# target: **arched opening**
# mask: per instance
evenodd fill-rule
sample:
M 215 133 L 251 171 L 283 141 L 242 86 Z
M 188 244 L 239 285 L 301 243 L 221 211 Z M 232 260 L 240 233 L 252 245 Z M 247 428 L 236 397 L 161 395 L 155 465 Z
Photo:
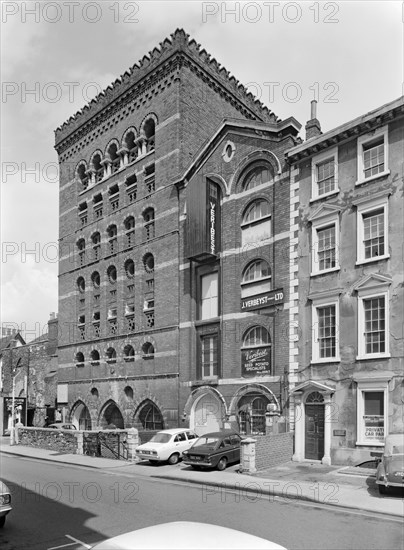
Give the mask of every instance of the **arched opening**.
M 137 414 L 135 414 L 135 421 L 139 425 L 145 430 L 160 430 L 164 429 L 164 422 L 163 417 L 159 408 L 152 402 L 152 401 L 148 400 L 139 407 Z
M 71 423 L 73 423 L 77 429 L 82 430 L 92 430 L 92 425 L 91 416 L 89 411 L 87 407 L 84 403 L 80 401 L 73 407 L 71 415 Z
M 150 118 L 145 121 L 143 128 L 144 133 L 147 141 L 146 142 L 146 151 L 148 152 L 154 150 L 155 146 L 155 121 L 151 118 Z
M 124 146 L 127 148 L 128 152 L 128 162 L 130 163 L 137 159 L 138 153 L 138 147 L 135 141 L 136 139 L 135 131 L 133 130 L 129 130 L 126 134 L 124 138 Z
M 87 172 L 87 166 L 83 163 L 78 166 L 77 171 L 77 175 L 80 181 L 81 185 L 81 189 L 82 191 L 86 190 L 88 186 L 89 180 Z
M 104 171 L 103 167 L 101 163 L 101 153 L 97 153 L 93 156 L 92 161 L 92 166 L 94 173 L 95 183 L 97 183 L 103 179 L 104 175 Z
M 128 400 L 133 400 L 134 393 L 132 388 L 130 386 L 126 386 L 124 389 L 124 391 L 125 395 Z
M 226 412 L 224 405 L 217 395 L 210 391 L 208 391 L 197 398 L 193 404 L 190 416 L 190 427 L 199 435 L 210 432 L 219 431 L 224 428 L 224 420 Z
M 103 429 L 124 429 L 124 421 L 121 412 L 115 402 L 110 402 L 104 409 L 101 415 L 101 425 Z
M 238 411 L 237 416 L 240 434 L 245 435 L 265 435 L 266 431 L 265 414 L 267 410 L 267 407 L 271 402 L 267 396 L 257 392 L 251 392 L 242 396 L 239 401 L 237 407 Z
M 111 162 L 111 173 L 113 174 L 119 170 L 120 164 L 120 158 L 117 152 L 118 151 L 118 147 L 117 143 L 113 142 L 109 146 L 107 150 L 107 155 L 109 159 Z
M 247 168 L 242 177 L 242 187 L 243 191 L 250 190 L 258 186 L 266 183 L 270 183 L 274 178 L 274 173 L 272 168 L 269 164 L 261 162 Z
M 324 395 L 318 391 L 313 391 L 307 395 L 305 402 L 305 458 L 313 460 L 322 460 L 324 453 L 324 438 L 325 414 Z

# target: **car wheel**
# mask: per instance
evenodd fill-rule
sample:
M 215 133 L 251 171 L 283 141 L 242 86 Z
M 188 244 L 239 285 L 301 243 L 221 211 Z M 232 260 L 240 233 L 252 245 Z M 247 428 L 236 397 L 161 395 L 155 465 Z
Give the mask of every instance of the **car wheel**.
M 7 516 L 3 516 L 1 517 L 0 518 L 0 528 L 3 528 L 5 523 L 6 517 Z
M 380 484 L 378 485 L 379 489 L 379 493 L 382 494 L 386 494 L 387 490 L 386 486 Z
M 175 453 L 171 455 L 168 460 L 168 463 L 171 465 L 177 464 L 179 460 L 179 454 L 177 453 Z
M 217 469 L 220 471 L 222 471 L 226 469 L 227 463 L 227 459 L 226 457 L 222 457 L 219 461 L 217 465 Z
M 149 463 L 153 465 L 157 465 L 159 463 L 157 462 L 159 461 L 155 460 L 150 459 L 149 462 Z

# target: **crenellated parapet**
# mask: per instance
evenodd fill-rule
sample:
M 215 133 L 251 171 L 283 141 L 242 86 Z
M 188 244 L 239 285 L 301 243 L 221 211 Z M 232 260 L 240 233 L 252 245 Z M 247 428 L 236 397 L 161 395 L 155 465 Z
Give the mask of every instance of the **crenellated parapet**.
M 117 79 L 95 98 L 55 130 L 55 148 L 60 154 L 92 131 L 98 126 L 111 119 L 123 109 L 134 110 L 137 100 L 150 94 L 157 85 L 165 87 L 172 84 L 176 79 L 181 78 L 180 74 L 183 67 L 187 67 L 236 108 L 242 116 L 249 119 L 270 122 L 276 122 L 280 119 L 258 100 L 232 75 L 214 58 L 182 29 L 177 29 L 171 36 L 167 38 Z

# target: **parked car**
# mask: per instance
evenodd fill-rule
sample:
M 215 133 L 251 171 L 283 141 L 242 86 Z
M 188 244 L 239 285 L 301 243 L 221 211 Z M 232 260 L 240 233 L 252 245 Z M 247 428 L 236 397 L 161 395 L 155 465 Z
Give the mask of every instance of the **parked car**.
M 157 432 L 150 441 L 139 446 L 136 450 L 136 456 L 141 459 L 147 459 L 151 464 L 166 461 L 170 464 L 176 464 L 182 456 L 183 452 L 190 448 L 198 436 L 189 429 L 169 429 Z
M 236 530 L 221 526 L 196 522 L 179 521 L 156 525 L 129 532 L 109 539 L 93 546 L 93 550 L 162 550 L 203 549 L 207 550 L 212 549 L 218 550 L 225 549 L 249 549 L 286 550 L 283 546 L 259 537 Z
M 75 425 L 70 423 L 53 423 L 48 426 L 48 428 L 64 430 L 75 430 L 77 429 Z
M 11 511 L 12 507 L 11 506 L 11 494 L 9 489 L 4 482 L 0 481 L 0 529 L 4 526 L 7 514 Z
M 391 434 L 386 436 L 384 452 L 383 453 L 375 452 L 371 452 L 372 456 L 380 455 L 380 462 L 377 468 L 376 475 L 376 482 L 379 488 L 380 494 L 385 494 L 390 487 L 399 487 L 404 488 L 404 434 L 400 434 Z
M 196 469 L 207 468 L 216 468 L 221 471 L 225 469 L 227 464 L 240 462 L 240 455 L 241 437 L 237 432 L 231 431 L 223 431 L 221 432 L 214 432 L 205 434 L 200 437 L 186 453 L 184 451 L 183 462 L 191 466 Z

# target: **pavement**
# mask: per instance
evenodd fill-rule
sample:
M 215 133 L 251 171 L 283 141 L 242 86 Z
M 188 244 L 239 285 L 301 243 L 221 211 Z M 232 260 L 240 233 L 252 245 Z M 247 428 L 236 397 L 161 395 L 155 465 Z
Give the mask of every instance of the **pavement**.
M 280 499 L 287 501 L 294 499 L 313 502 L 321 506 L 336 506 L 342 508 L 404 518 L 404 490 L 396 489 L 385 495 L 380 495 L 375 480 L 375 469 L 361 468 L 350 466 L 326 466 L 316 462 L 289 462 L 251 475 L 239 473 L 239 465 L 230 466 L 224 471 L 196 471 L 180 462 L 176 465 L 163 464 L 154 466 L 145 461 L 127 461 L 73 454 L 64 454 L 56 451 L 16 445 L 10 446 L 8 437 L 1 437 L 1 453 L 81 467 L 92 468 L 118 475 L 147 477 L 154 480 L 159 479 L 196 484 L 201 486 L 206 498 L 226 498 L 224 493 L 235 493 L 240 498 L 248 500 L 269 499 Z

